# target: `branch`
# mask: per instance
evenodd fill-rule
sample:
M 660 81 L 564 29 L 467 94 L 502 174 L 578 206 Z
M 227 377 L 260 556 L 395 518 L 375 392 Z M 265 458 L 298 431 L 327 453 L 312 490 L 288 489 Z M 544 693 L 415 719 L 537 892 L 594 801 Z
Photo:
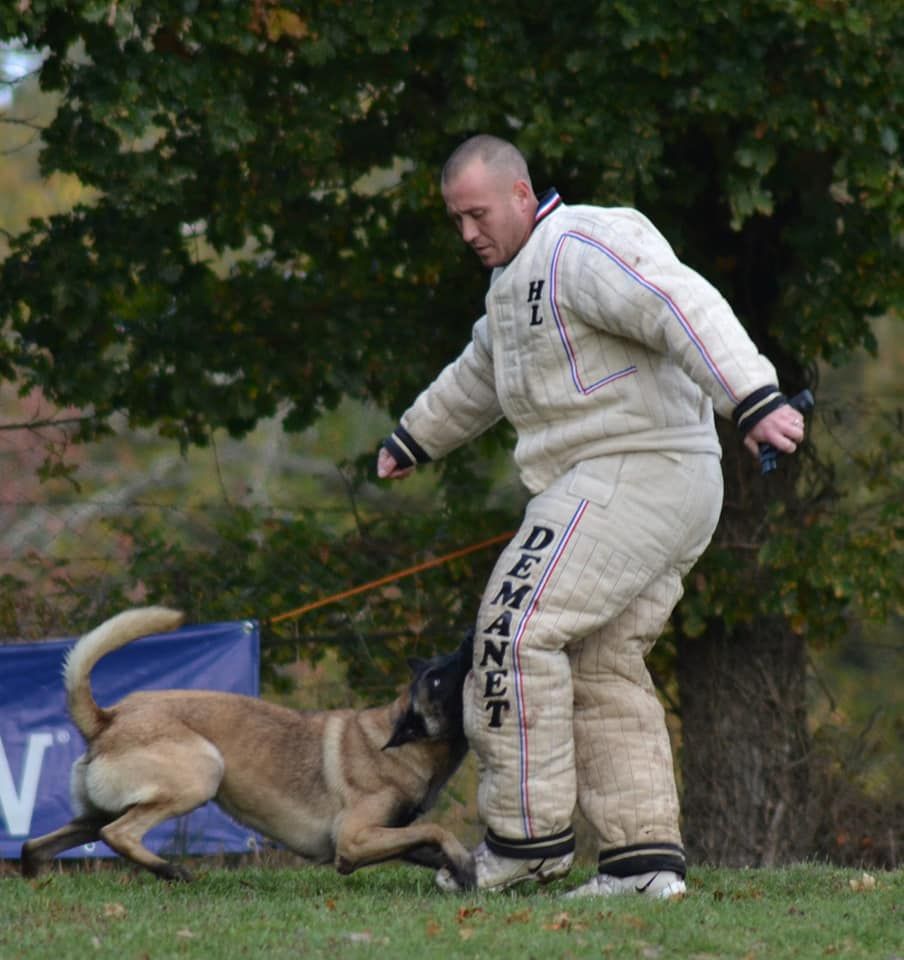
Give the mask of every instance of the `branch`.
M 40 65 L 34 69 L 24 72 L 19 75 L 0 80 L 0 86 L 14 87 L 25 82 L 33 77 L 38 77 L 42 68 Z
M 57 427 L 72 424 L 76 424 L 98 419 L 97 414 L 91 414 L 82 416 L 56 419 L 52 418 L 48 418 L 41 420 L 35 420 L 25 423 L 16 423 L 0 424 L 0 431 L 29 430 L 38 429 L 42 427 L 51 426 Z
M 30 120 L 0 116 L 0 124 L 7 124 L 15 126 L 22 126 L 37 133 L 39 138 L 46 128 L 45 126 Z M 24 151 L 34 144 L 36 139 L 35 137 L 31 137 L 20 144 L 0 150 L 0 156 L 9 156 Z
M 31 120 L 19 118 L 7 117 L 0 117 L 0 123 L 19 126 L 24 126 L 30 129 L 42 132 L 47 129 L 45 125 Z
M 10 156 L 25 150 L 35 142 L 33 138 L 18 146 L 5 149 L 0 152 L 0 156 Z

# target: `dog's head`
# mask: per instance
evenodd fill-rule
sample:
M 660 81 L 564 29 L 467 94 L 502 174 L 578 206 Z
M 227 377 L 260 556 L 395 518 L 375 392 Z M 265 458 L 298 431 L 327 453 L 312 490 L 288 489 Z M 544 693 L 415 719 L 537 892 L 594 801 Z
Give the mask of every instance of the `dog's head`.
M 462 691 L 465 678 L 471 668 L 473 655 L 473 631 L 469 631 L 457 650 L 450 654 L 436 656 L 427 660 L 413 658 L 408 660 L 413 676 L 408 692 L 408 704 L 397 720 L 390 738 L 383 749 L 397 747 L 410 742 L 427 740 L 434 741 L 446 740 L 451 741 L 463 738 L 462 711 Z

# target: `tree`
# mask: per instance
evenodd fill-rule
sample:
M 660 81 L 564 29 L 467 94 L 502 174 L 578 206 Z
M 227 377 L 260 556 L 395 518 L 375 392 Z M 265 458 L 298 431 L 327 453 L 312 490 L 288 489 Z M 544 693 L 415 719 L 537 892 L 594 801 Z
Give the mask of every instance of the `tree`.
M 40 84 L 61 96 L 59 111 L 43 134 L 42 170 L 70 172 L 99 193 L 96 202 L 37 222 L 13 239 L 0 276 L 0 375 L 86 411 L 81 437 L 97 436 L 116 410 L 185 444 L 203 444 L 217 427 L 239 436 L 285 403 L 287 430 L 299 430 L 345 396 L 369 399 L 396 414 L 462 345 L 480 308 L 482 279 L 445 224 L 436 173 L 452 147 L 471 132 L 490 131 L 513 137 L 528 155 L 537 184 L 555 182 L 567 200 L 636 205 L 650 215 L 683 258 L 714 281 L 777 367 L 787 393 L 813 384 L 815 360 L 841 363 L 857 345 L 873 346 L 869 319 L 900 306 L 901 170 L 896 119 L 901 104 L 903 25 L 893 0 L 841 3 L 648 0 L 561 5 L 395 0 L 315 5 L 303 14 L 272 0 L 253 3 L 143 2 L 51 4 L 28 0 L 0 14 L 0 39 L 20 37 L 45 52 Z M 682 714 L 686 832 L 692 855 L 727 864 L 790 859 L 807 849 L 807 830 L 794 818 L 807 802 L 809 742 L 802 709 L 806 632 L 827 629 L 864 595 L 885 612 L 893 601 L 901 551 L 870 528 L 837 521 L 838 478 L 814 456 L 789 461 L 764 485 L 727 428 L 723 436 L 728 497 L 716 540 L 673 624 Z M 854 581 L 856 536 L 873 536 L 873 566 Z M 882 520 L 900 533 L 900 498 L 890 497 Z M 467 460 L 452 457 L 444 471 L 460 477 Z M 448 516 L 460 508 L 449 486 Z

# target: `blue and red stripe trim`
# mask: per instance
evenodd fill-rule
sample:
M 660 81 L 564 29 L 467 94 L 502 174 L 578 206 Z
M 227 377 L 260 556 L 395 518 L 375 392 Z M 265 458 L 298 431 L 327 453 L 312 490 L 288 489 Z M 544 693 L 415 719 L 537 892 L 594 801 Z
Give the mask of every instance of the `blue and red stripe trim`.
M 531 619 L 537 608 L 542 595 L 565 552 L 589 504 L 588 500 L 581 500 L 558 542 L 536 587 L 532 597 L 519 622 L 512 642 L 513 660 L 513 680 L 520 737 L 519 751 L 520 757 L 520 791 L 522 820 L 525 836 L 533 837 L 533 830 L 528 782 L 529 778 L 529 742 L 528 727 L 525 721 L 525 697 L 520 658 L 521 647 Z
M 534 226 L 538 224 L 555 209 L 562 205 L 562 200 L 555 188 L 551 188 L 543 193 L 539 199 L 538 207 L 535 213 Z
M 559 239 L 554 249 L 550 267 L 551 303 L 555 324 L 568 359 L 572 380 L 578 392 L 585 396 L 589 395 L 598 389 L 637 372 L 637 366 L 633 365 L 612 373 L 593 382 L 585 385 L 578 368 L 577 355 L 568 333 L 567 327 L 558 305 L 558 260 L 565 240 L 569 238 L 570 234 L 565 232 Z
M 659 299 L 677 321 L 700 355 L 713 377 L 734 404 L 738 404 L 738 398 L 691 322 L 671 296 L 628 264 L 612 249 L 600 241 L 578 231 L 567 231 L 558 239 L 551 263 L 551 297 L 554 315 L 567 352 L 569 348 L 567 333 L 561 319 L 556 301 L 557 275 L 562 248 L 567 240 L 575 240 L 597 250 L 628 277 Z M 630 368 L 620 371 L 589 386 L 583 386 L 574 362 L 574 353 L 572 349 L 568 354 L 572 367 L 572 374 L 576 387 L 585 394 L 612 380 L 636 372 Z

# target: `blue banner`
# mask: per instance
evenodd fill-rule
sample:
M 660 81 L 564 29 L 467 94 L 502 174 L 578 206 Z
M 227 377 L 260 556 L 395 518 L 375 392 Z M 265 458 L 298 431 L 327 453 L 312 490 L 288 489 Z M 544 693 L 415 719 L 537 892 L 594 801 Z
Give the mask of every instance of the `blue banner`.
M 85 750 L 84 740 L 67 715 L 62 678 L 63 657 L 74 641 L 70 640 L 0 645 L 0 858 L 18 860 L 23 840 L 51 832 L 73 819 L 69 796 L 69 773 L 71 765 Z M 134 690 L 197 688 L 259 696 L 260 658 L 259 628 L 255 620 L 185 626 L 174 632 L 144 637 L 104 657 L 92 671 L 91 682 L 96 701 L 107 707 Z M 257 845 L 257 835 L 234 822 L 212 804 L 206 804 L 189 815 L 162 824 L 146 834 L 145 845 L 159 855 L 245 852 Z M 76 848 L 61 855 L 72 857 L 100 857 L 116 855 L 100 841 Z

